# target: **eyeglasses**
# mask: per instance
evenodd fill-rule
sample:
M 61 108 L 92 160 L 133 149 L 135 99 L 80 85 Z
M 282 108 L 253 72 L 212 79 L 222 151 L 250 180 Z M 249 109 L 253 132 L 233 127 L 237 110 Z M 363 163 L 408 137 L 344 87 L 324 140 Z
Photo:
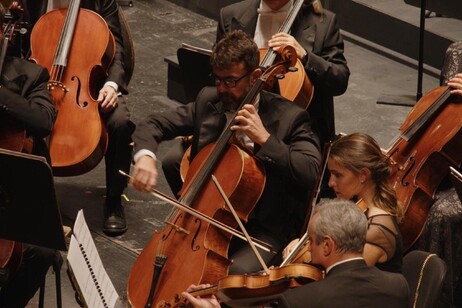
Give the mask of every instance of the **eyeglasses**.
M 220 78 L 213 74 L 211 74 L 212 79 L 213 78 L 215 85 L 215 86 L 219 86 L 222 81 L 226 87 L 229 88 L 234 88 L 238 82 L 251 73 L 251 71 L 249 71 L 240 77 L 235 79 L 230 77 L 224 78 Z

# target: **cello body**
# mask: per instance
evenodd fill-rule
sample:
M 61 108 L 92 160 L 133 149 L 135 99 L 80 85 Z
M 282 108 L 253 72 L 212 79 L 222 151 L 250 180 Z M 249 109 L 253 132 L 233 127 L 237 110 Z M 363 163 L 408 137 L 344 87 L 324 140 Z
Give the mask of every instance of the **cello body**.
M 462 119 L 461 115 L 462 109 L 462 98 L 450 95 L 448 86 L 443 86 L 432 90 L 423 96 L 411 111 L 399 130 L 404 134 L 391 147 L 386 154 L 392 166 L 392 182 L 399 202 L 404 206 L 405 214 L 404 220 L 400 225 L 405 250 L 409 249 L 419 237 L 425 224 L 430 209 L 435 201 L 434 197 L 439 185 L 449 172 L 449 166 L 460 166 L 462 162 Z
M 78 12 L 74 23 L 75 27 L 73 36 L 60 29 L 66 29 L 71 22 L 68 13 L 69 9 L 60 9 L 54 10 L 42 16 L 35 25 L 31 34 L 31 60 L 47 68 L 50 73 L 49 89 L 58 114 L 50 140 L 50 153 L 54 174 L 60 176 L 69 176 L 82 174 L 94 168 L 101 160 L 106 150 L 107 144 L 107 134 L 99 113 L 99 104 L 96 99 L 107 75 L 107 70 L 112 62 L 115 52 L 115 43 L 114 38 L 103 18 L 90 10 L 76 8 Z M 69 50 L 62 48 L 70 38 Z
M 283 78 L 277 80 L 279 88 L 279 94 L 282 96 L 298 105 L 304 109 L 308 108 L 310 104 L 314 94 L 314 88 L 306 73 L 302 63 L 297 59 L 294 70 L 284 75 Z M 268 53 L 273 53 L 273 51 L 266 48 L 260 48 L 260 57 L 262 66 L 268 65 L 269 62 L 266 58 Z
M 154 271 L 153 264 L 159 247 L 163 247 L 166 260 L 159 277 L 152 298 L 152 307 L 169 307 L 175 305 L 171 300 L 180 301 L 182 291 L 186 290 L 191 283 L 197 284 L 208 283 L 214 284 L 227 275 L 228 268 L 231 263 L 227 258 L 230 235 L 182 211 L 177 211 L 166 228 L 161 232 L 155 234 L 137 259 L 130 273 L 127 290 L 129 301 L 133 307 L 146 307 L 150 292 Z M 248 154 L 234 145 L 230 145 L 213 172 L 242 220 L 246 221 L 248 215 L 258 200 L 263 190 L 264 184 L 264 176 L 263 167 Z M 206 181 L 200 194 L 194 200 L 190 206 L 206 215 L 230 226 L 238 225 L 226 207 L 225 202 L 212 181 Z M 213 149 L 216 144 L 209 144 L 194 159 L 189 168 L 183 187 L 188 187 Z

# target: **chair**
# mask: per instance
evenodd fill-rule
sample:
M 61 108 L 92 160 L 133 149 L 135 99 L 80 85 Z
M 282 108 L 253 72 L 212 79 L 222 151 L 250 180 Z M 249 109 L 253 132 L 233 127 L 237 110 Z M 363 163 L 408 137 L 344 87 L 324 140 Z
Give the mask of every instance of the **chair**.
M 441 292 L 444 279 L 446 275 L 446 263 L 440 258 L 436 254 L 432 254 L 428 252 L 418 250 L 414 250 L 405 255 L 403 259 L 403 273 L 408 283 L 410 292 L 412 307 L 419 308 L 434 307 L 438 300 Z

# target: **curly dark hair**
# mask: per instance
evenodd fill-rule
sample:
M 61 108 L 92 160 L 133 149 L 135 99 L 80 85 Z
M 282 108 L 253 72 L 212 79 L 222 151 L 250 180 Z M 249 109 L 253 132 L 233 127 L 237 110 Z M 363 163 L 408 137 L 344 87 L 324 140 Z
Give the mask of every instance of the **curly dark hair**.
M 259 65 L 259 51 L 257 46 L 252 37 L 241 30 L 237 30 L 226 33 L 222 39 L 213 46 L 210 62 L 213 68 L 224 69 L 228 69 L 234 64 L 243 62 L 247 71 L 255 70 Z

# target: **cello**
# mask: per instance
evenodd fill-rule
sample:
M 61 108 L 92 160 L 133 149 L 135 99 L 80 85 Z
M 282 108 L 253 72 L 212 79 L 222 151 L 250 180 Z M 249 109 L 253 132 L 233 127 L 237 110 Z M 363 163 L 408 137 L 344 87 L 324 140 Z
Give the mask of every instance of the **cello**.
M 215 283 L 226 274 L 231 261 L 226 256 L 231 237 L 212 226 L 206 224 L 182 211 L 177 211 L 168 218 L 167 226 L 160 233 L 156 233 L 136 261 L 130 273 L 127 291 L 130 303 L 135 307 L 149 307 L 162 305 L 166 306 L 176 304 L 168 301 L 179 299 L 179 294 L 192 283 Z M 235 228 L 236 222 L 224 205 L 224 200 L 210 179 L 212 172 L 222 185 L 223 189 L 233 204 L 241 220 L 245 221 L 261 195 L 265 180 L 262 164 L 247 153 L 229 142 L 234 133 L 230 129 L 233 124 L 231 121 L 215 144 L 210 144 L 200 151 L 191 164 L 183 186 L 180 202 L 208 216 Z M 262 77 L 256 81 L 237 110 L 241 109 L 243 105 L 253 103 L 264 83 L 275 79 L 274 75 L 285 73 L 287 62 L 268 69 Z M 293 54 L 287 51 L 287 55 Z
M 460 115 L 462 111 L 462 97 L 451 95 L 449 86 L 441 86 L 430 91 L 421 98 L 410 112 L 400 128 L 401 133 L 396 139 L 386 154 L 392 166 L 392 173 L 391 180 L 399 202 L 404 206 L 405 216 L 400 228 L 403 238 L 404 249 L 408 250 L 416 241 L 422 232 L 431 206 L 435 201 L 434 196 L 439 185 L 449 172 L 449 166 L 460 166 L 462 162 L 462 119 Z
M 80 8 L 80 0 L 71 0 L 68 9 L 57 9 L 49 12 L 41 17 L 35 25 L 31 34 L 31 60 L 47 68 L 50 73 L 50 80 L 48 86 L 54 103 L 59 112 L 50 139 L 50 153 L 54 174 L 60 176 L 67 176 L 80 175 L 93 169 L 103 158 L 107 145 L 107 133 L 99 113 L 99 104 L 96 100 L 98 91 L 107 75 L 107 71 L 114 58 L 115 50 L 115 40 L 104 19 L 96 13 Z

